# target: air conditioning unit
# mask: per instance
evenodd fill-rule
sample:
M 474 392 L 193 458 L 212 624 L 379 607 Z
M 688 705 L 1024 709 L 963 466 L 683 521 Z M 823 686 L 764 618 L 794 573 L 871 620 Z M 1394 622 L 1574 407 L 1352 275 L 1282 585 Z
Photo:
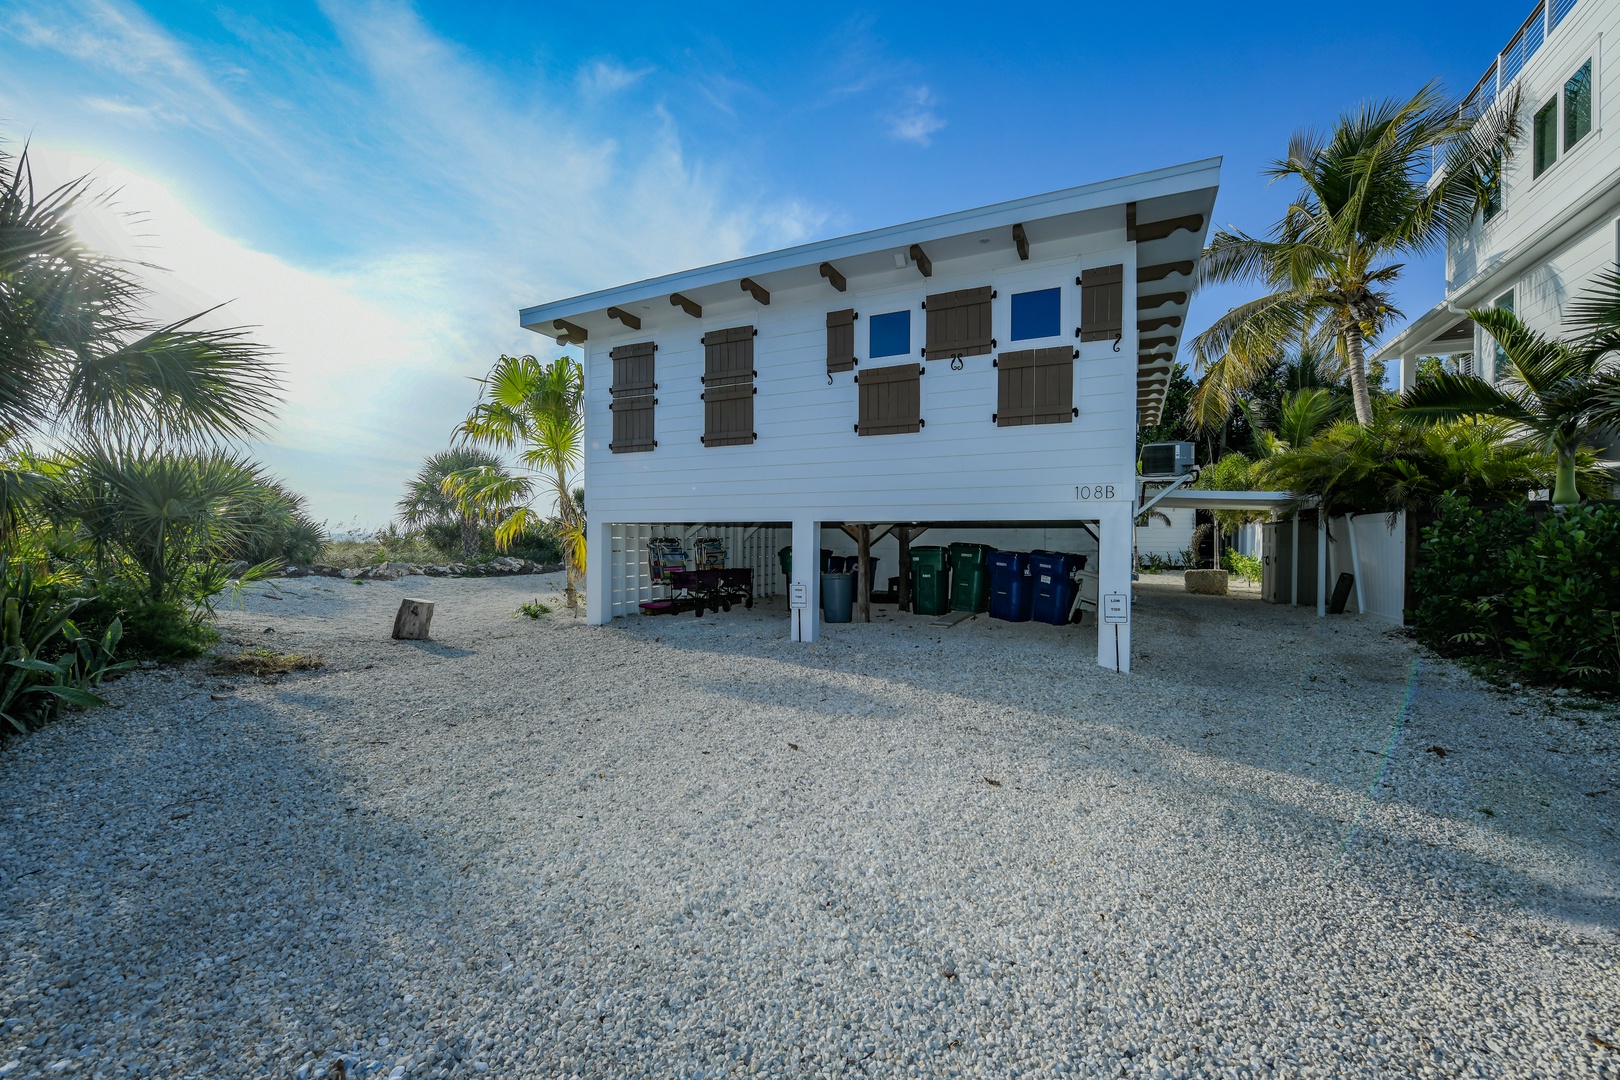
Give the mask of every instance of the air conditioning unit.
M 1144 445 L 1141 451 L 1142 475 L 1147 476 L 1159 476 L 1174 477 L 1184 475 L 1192 471 L 1195 465 L 1195 444 L 1188 441 L 1176 441 Z

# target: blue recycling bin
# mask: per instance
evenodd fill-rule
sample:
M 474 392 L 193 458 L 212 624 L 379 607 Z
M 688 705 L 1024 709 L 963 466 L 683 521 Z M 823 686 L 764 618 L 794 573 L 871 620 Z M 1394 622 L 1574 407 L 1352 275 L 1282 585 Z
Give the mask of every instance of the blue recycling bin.
M 1085 567 L 1085 556 L 1076 554 L 1036 551 L 1029 555 L 1031 598 L 1031 616 L 1034 620 L 1054 625 L 1067 625 L 1078 593 L 1077 573 Z
M 1031 620 L 1032 593 L 1029 572 L 1029 553 L 999 551 L 990 553 L 988 560 L 990 584 L 989 611 L 991 618 L 1016 622 Z
M 825 620 L 829 623 L 848 623 L 852 621 L 853 592 L 853 574 L 828 572 L 821 575 L 821 592 L 822 608 Z

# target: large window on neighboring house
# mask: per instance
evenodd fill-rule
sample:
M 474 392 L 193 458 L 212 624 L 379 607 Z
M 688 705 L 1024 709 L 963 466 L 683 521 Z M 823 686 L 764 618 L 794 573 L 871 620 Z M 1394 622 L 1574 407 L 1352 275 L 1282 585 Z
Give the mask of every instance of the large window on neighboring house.
M 1500 213 L 1503 205 L 1501 155 L 1494 155 L 1481 178 L 1486 188 L 1483 215 L 1485 221 L 1489 222 Z
M 1493 340 L 1492 348 L 1493 365 L 1491 375 L 1495 375 L 1502 370 L 1506 363 L 1506 354 L 1504 349 Z M 1512 289 L 1497 298 L 1493 304 L 1494 308 L 1511 313 L 1515 311 L 1515 297 Z
M 1555 162 L 1558 151 L 1558 102 L 1556 98 L 1537 110 L 1534 116 L 1532 133 L 1533 147 L 1533 177 L 1538 177 Z
M 1591 131 L 1592 121 L 1592 65 L 1589 59 L 1564 85 L 1564 150 L 1568 150 Z

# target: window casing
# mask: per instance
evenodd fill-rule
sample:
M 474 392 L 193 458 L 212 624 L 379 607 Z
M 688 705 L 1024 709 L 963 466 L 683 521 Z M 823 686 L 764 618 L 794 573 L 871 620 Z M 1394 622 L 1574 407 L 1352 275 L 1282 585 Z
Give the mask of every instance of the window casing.
M 1511 313 L 1515 311 L 1515 296 L 1513 290 L 1509 290 L 1497 298 L 1493 304 L 1494 308 Z M 1492 338 L 1493 373 L 1498 372 L 1505 366 L 1507 358 L 1505 350 Z
M 1032 291 L 1013 293 L 1010 299 L 1011 339 L 1017 341 L 1061 336 L 1061 288 L 1055 287 Z

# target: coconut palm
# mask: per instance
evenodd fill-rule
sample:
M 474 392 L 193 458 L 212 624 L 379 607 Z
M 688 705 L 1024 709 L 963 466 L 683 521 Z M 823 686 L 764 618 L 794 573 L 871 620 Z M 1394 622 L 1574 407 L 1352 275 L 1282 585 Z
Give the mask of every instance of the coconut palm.
M 478 498 L 479 492 L 492 483 L 510 479 L 498 455 L 475 447 L 460 446 L 429 455 L 416 475 L 407 483 L 405 495 L 397 502 L 401 523 L 410 527 L 438 526 L 455 528 L 458 532 L 462 558 L 469 561 L 478 555 L 481 527 L 501 520 L 503 507 L 486 507 Z M 479 483 L 463 485 L 461 474 L 474 475 Z M 447 480 L 456 494 L 446 492 Z
M 1553 505 L 1572 505 L 1581 499 L 1576 480 L 1577 454 L 1604 431 L 1620 424 L 1620 364 L 1612 354 L 1620 347 L 1620 328 L 1599 329 L 1568 343 L 1530 331 L 1513 312 L 1497 309 L 1470 310 L 1469 317 L 1488 332 L 1503 352 L 1496 384 L 1472 375 L 1440 373 L 1422 381 L 1400 398 L 1394 411 L 1398 418 L 1423 424 L 1471 416 L 1492 417 L 1505 421 L 1517 435 L 1541 451 L 1555 456 L 1557 465 L 1552 497 Z M 1599 307 L 1607 296 L 1620 299 L 1619 278 L 1609 289 L 1599 288 L 1585 298 L 1589 310 Z
M 1283 218 L 1264 240 L 1236 230 L 1220 230 L 1206 246 L 1194 284 L 1259 283 L 1268 293 L 1230 310 L 1193 341 L 1198 364 L 1209 372 L 1194 408 L 1206 416 L 1229 411 L 1236 395 L 1268 369 L 1288 344 L 1302 338 L 1328 342 L 1344 363 L 1358 423 L 1372 423 L 1373 413 L 1367 378 L 1365 345 L 1399 315 L 1389 293 L 1406 257 L 1442 248 L 1448 234 L 1466 227 L 1494 189 L 1497 161 L 1510 155 L 1518 130 L 1516 90 L 1484 110 L 1451 102 L 1432 83 L 1407 101 L 1373 102 L 1341 116 L 1329 136 L 1306 130 L 1293 136 L 1286 156 L 1266 170 L 1272 180 L 1293 179 L 1300 186 Z M 1444 151 L 1443 165 L 1431 179 L 1428 167 L 1438 147 Z
M 574 601 L 585 565 L 585 521 L 582 505 L 574 499 L 583 451 L 583 372 L 580 363 L 565 355 L 546 365 L 531 355 L 519 357 L 501 356 L 488 375 L 482 378 L 480 400 L 456 431 L 464 442 L 515 452 L 528 475 L 493 477 L 487 468 L 469 469 L 447 478 L 444 490 L 456 498 L 468 494 L 480 506 L 498 509 L 494 540 L 503 550 L 522 534 L 545 520 L 535 504 L 542 499 L 553 502 L 556 534 L 563 549 L 570 603 Z

